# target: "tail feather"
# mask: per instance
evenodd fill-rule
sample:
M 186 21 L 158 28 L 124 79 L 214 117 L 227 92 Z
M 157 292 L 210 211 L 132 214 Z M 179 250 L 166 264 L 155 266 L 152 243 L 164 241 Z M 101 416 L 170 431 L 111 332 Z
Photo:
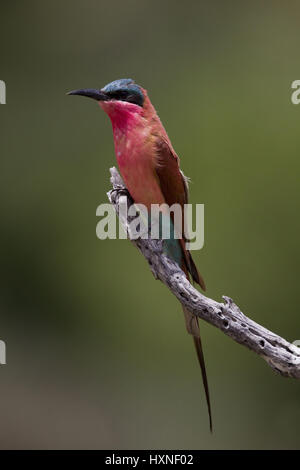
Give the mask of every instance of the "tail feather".
M 202 379 L 205 392 L 209 418 L 210 432 L 212 433 L 213 431 L 212 416 L 210 400 L 209 388 L 208 383 L 206 369 L 201 339 L 200 334 L 199 337 L 197 337 L 193 336 L 193 338 L 197 354 L 198 359 L 200 366 L 202 374 Z
M 183 269 L 188 279 L 189 279 L 189 277 L 188 272 L 192 277 L 193 281 L 200 285 L 200 286 L 205 292 L 206 288 L 205 281 L 199 272 L 192 258 L 190 251 L 187 250 L 185 246 L 185 239 L 181 239 L 179 240 L 182 252 L 184 266 L 182 266 Z
M 210 400 L 209 389 L 204 358 L 201 340 L 199 327 L 198 318 L 186 308 L 182 306 L 185 318 L 187 332 L 192 335 L 197 354 L 197 356 L 201 370 L 202 376 L 202 380 L 205 392 L 209 418 L 210 431 L 212 432 L 212 417 Z M 181 267 L 189 281 L 189 272 L 196 283 L 197 282 L 205 291 L 205 284 L 203 279 L 196 267 L 190 253 L 186 248 L 184 239 L 180 239 L 179 241 L 181 249 Z
M 185 308 L 183 306 L 183 310 L 185 317 L 186 326 L 188 333 L 192 335 L 199 363 L 201 369 L 203 385 L 204 387 L 207 405 L 209 418 L 210 429 L 211 433 L 213 428 L 212 421 L 212 414 L 211 409 L 209 389 L 206 370 L 204 357 L 202 345 L 201 341 L 200 332 L 198 321 L 198 318 L 190 312 Z
M 188 250 L 189 262 L 189 271 L 194 281 L 195 282 L 200 285 L 201 288 L 205 291 L 206 289 L 205 282 L 203 278 L 199 272 L 193 260 L 190 252 Z

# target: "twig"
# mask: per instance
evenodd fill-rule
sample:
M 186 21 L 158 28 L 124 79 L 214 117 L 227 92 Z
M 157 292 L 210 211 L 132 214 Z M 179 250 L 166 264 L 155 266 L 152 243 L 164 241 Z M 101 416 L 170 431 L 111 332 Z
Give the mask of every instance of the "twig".
M 188 308 L 195 315 L 221 330 L 235 341 L 247 347 L 265 359 L 274 370 L 283 376 L 287 377 L 300 378 L 300 348 L 294 345 L 245 316 L 231 298 L 223 295 L 224 303 L 220 303 L 203 295 L 193 287 L 177 264 L 164 254 L 161 240 L 141 239 L 131 240 L 137 247 L 148 261 L 151 270 L 155 278 L 160 280 L 165 284 L 184 306 Z M 108 197 L 120 218 L 121 223 L 127 233 L 131 219 L 119 214 L 120 200 L 122 204 L 125 198 L 129 209 L 133 202 L 116 168 L 110 168 L 113 189 L 108 193 Z

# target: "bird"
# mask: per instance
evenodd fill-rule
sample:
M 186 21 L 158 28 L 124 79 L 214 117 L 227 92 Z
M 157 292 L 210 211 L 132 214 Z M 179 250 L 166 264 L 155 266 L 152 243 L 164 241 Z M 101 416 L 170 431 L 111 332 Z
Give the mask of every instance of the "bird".
M 174 204 L 178 204 L 183 208 L 188 202 L 188 180 L 180 168 L 180 160 L 173 147 L 166 131 L 156 111 L 149 98 L 147 90 L 138 85 L 131 79 L 118 79 L 109 83 L 101 89 L 84 88 L 71 91 L 67 95 L 77 95 L 87 97 L 96 100 L 110 119 L 112 124 L 115 152 L 119 169 L 127 189 L 136 204 L 143 204 L 149 211 L 152 204 L 166 204 L 170 207 Z M 203 278 L 200 274 L 186 246 L 187 241 L 184 230 L 185 221 L 182 217 L 182 238 L 178 239 L 164 240 L 168 254 L 173 258 L 184 272 L 188 280 L 192 279 L 196 283 L 205 291 L 206 287 Z M 187 332 L 192 336 L 202 374 L 202 378 L 208 411 L 210 432 L 212 432 L 212 416 L 209 389 L 198 318 L 182 305 Z M 174 251 L 174 242 L 177 246 Z

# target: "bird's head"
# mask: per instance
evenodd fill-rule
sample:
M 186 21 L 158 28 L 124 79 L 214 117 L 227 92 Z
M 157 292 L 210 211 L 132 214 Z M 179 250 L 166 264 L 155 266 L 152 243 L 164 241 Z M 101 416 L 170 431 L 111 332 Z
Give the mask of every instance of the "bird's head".
M 142 114 L 143 112 L 145 101 L 147 94 L 145 90 L 138 85 L 131 79 L 120 79 L 112 82 L 100 89 L 81 89 L 72 91 L 67 94 L 72 95 L 77 95 L 89 97 L 99 102 L 100 105 L 113 121 L 118 116 L 126 114 Z

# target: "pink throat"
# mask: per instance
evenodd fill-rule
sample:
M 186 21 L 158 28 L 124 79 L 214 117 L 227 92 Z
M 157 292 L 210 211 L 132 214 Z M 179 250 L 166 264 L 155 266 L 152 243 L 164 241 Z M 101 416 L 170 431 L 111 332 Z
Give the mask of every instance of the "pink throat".
M 143 111 L 143 108 L 135 104 L 124 101 L 103 101 L 99 103 L 101 108 L 107 113 L 110 118 L 112 123 L 113 129 L 118 129 L 126 134 L 126 131 L 132 129 L 137 123 L 141 119 L 141 115 Z

